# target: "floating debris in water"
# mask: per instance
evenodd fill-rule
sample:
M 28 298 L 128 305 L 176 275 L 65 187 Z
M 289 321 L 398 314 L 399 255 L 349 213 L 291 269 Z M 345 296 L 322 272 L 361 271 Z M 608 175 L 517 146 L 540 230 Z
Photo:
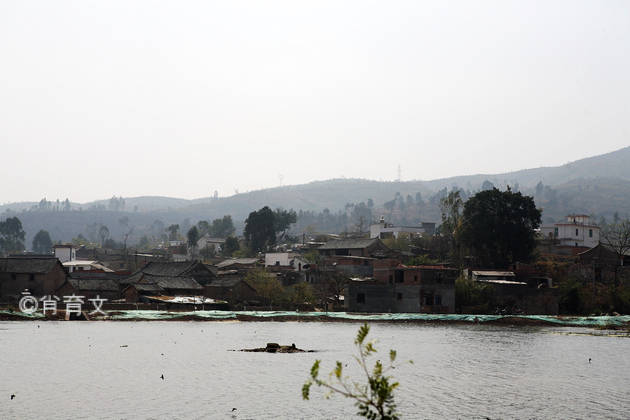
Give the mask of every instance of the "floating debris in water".
M 312 350 L 305 350 L 297 348 L 294 343 L 290 346 L 282 346 L 276 343 L 267 343 L 266 347 L 249 349 L 242 349 L 239 351 L 246 352 L 255 352 L 278 353 L 290 353 L 311 352 L 315 352 Z

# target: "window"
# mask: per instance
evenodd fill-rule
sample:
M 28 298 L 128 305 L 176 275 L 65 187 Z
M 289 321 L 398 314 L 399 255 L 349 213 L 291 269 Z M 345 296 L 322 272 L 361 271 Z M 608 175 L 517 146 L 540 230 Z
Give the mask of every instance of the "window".
M 593 236 L 593 230 L 591 229 L 589 229 L 589 237 L 592 238 Z
M 356 299 L 357 303 L 365 303 L 365 294 L 363 293 L 358 293 Z
M 402 293 L 397 293 L 397 300 L 402 300 Z
M 414 282 L 417 282 L 418 280 L 418 276 L 416 275 L 414 275 Z
M 556 228 L 555 226 L 554 231 L 554 237 L 558 237 L 559 233 L 557 226 Z
M 575 231 L 575 236 L 579 236 L 578 235 L 579 230 L 577 228 Z
M 440 305 L 442 304 L 441 297 L 440 295 L 435 295 L 434 300 L 434 304 L 436 305 Z
M 29 281 L 34 281 L 35 279 L 35 275 L 33 274 L 29 274 Z

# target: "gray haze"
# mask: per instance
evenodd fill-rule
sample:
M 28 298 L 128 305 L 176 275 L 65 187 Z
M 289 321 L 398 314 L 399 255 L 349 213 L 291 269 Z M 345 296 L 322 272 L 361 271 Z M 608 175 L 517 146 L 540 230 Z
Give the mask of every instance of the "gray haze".
M 630 145 L 630 3 L 626 1 L 433 1 L 419 2 L 315 1 L 311 2 L 103 1 L 6 1 L 0 2 L 0 202 L 68 197 L 77 202 L 112 196 L 164 195 L 188 198 L 207 196 L 217 189 L 221 196 L 269 186 L 293 184 L 342 176 L 394 180 L 400 163 L 403 179 L 429 179 L 473 173 L 496 173 L 530 167 L 556 165 Z

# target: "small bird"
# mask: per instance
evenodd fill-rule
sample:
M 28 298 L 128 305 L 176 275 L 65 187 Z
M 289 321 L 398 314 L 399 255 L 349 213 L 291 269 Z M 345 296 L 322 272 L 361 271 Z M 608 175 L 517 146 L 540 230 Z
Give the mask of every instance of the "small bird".
M 232 412 L 237 410 L 237 408 L 232 408 L 231 412 L 232 410 Z
M 164 380 L 164 376 L 163 374 L 159 377 L 163 380 Z
M 37 328 L 40 328 L 40 325 L 37 325 Z
M 11 401 L 12 400 L 17 396 L 14 394 L 12 394 L 10 397 Z
M 590 358 L 589 358 L 588 361 L 590 364 L 592 359 Z

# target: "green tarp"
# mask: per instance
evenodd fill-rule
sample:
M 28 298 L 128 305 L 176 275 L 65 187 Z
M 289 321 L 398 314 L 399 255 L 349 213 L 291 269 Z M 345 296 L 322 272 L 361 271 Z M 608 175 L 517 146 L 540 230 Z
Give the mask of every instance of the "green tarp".
M 34 318 L 43 318 L 44 316 L 42 313 L 38 312 L 31 314 L 23 313 L 19 311 L 0 310 L 0 315 L 5 315 L 22 317 L 27 319 Z
M 373 321 L 421 321 L 481 323 L 505 319 L 509 323 L 510 318 L 522 319 L 557 325 L 568 326 L 598 327 L 605 326 L 630 326 L 630 316 L 598 316 L 588 317 L 537 315 L 483 315 L 449 314 L 398 313 L 374 314 L 364 314 L 341 312 L 306 312 L 284 311 L 218 311 L 220 310 L 177 312 L 146 310 L 114 311 L 108 318 L 114 320 L 169 320 L 181 318 L 190 318 L 214 320 L 223 320 L 236 319 L 240 317 L 265 319 L 282 318 L 302 319 L 307 320 L 311 318 L 328 318 L 332 320 Z M 20 317 L 26 319 L 43 318 L 42 314 L 38 312 L 31 315 L 15 311 L 0 310 L 0 315 L 7 315 Z
M 307 319 L 317 317 L 324 317 L 339 320 L 382 321 L 424 321 L 463 322 L 480 323 L 504 319 L 515 318 L 546 322 L 551 324 L 573 326 L 621 326 L 630 324 L 630 316 L 565 317 L 541 315 L 520 315 L 516 316 L 504 315 L 482 315 L 448 314 L 395 313 L 379 314 L 361 314 L 341 312 L 306 312 L 284 311 L 197 311 L 183 312 L 149 311 L 123 311 L 111 316 L 112 319 L 128 320 L 132 319 L 143 320 L 165 320 L 186 317 L 195 317 L 201 319 L 236 319 L 240 316 L 265 319 L 286 317 Z

